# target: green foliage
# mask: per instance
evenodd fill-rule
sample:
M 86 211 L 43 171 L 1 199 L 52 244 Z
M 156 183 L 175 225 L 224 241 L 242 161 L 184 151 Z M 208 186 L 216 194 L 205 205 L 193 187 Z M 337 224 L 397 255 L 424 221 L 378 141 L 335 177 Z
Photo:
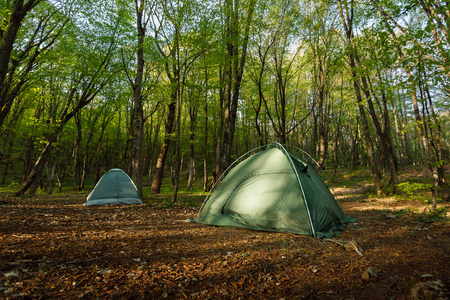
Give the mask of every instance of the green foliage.
M 398 210 L 394 213 L 396 217 L 401 217 L 409 215 L 414 214 L 413 210 L 411 208 L 407 207 L 408 208 Z
M 10 136 L 2 140 L 3 163 L 12 161 L 19 172 L 6 174 L 6 182 L 20 177 L 29 137 L 34 143 L 33 159 L 61 122 L 61 117 L 85 94 L 95 91 L 95 99 L 78 115 L 81 125 L 80 136 L 74 119 L 68 123 L 54 149 L 60 151 L 57 169 L 66 176 L 72 176 L 75 138 L 81 139 L 77 154 L 86 159 L 88 176 L 92 176 L 97 158 L 101 167 L 126 167 L 129 161 L 133 94 L 129 80 L 135 73 L 136 36 L 134 3 L 124 0 L 76 1 L 42 1 L 25 18 L 14 46 L 13 58 L 17 59 L 30 41 L 43 39 L 39 47 L 40 53 L 29 74 L 18 74 L 17 79 L 27 77 L 27 85 L 20 93 L 13 111 L 6 121 Z M 368 160 L 348 62 L 349 51 L 335 1 L 302 1 L 298 2 L 266 0 L 257 2 L 251 27 L 245 69 L 240 90 L 232 158 L 238 157 L 258 144 L 255 122 L 259 124 L 266 145 L 286 133 L 288 143 L 298 146 L 314 155 L 318 154 L 317 123 L 325 118 L 328 148 L 327 171 L 336 166 L 331 183 L 347 187 L 361 187 L 360 200 L 375 192 L 371 185 L 373 180 L 368 168 L 342 169 L 352 165 L 367 166 Z M 167 104 L 174 95 L 168 76 L 172 68 L 179 68 L 181 79 L 181 154 L 186 163 L 189 155 L 189 143 L 194 144 L 198 171 L 204 154 L 210 169 L 214 161 L 215 142 L 220 135 L 224 73 L 225 42 L 228 38 L 223 3 L 197 0 L 173 2 L 146 2 L 145 18 L 148 22 L 144 45 L 145 69 L 143 93 L 146 139 L 143 151 L 147 162 L 156 157 L 165 132 L 163 127 L 167 121 Z M 441 143 L 448 152 L 450 121 L 448 95 L 448 75 L 439 68 L 443 60 L 431 34 L 437 27 L 422 9 L 421 3 L 411 6 L 410 1 L 382 1 L 378 2 L 394 19 L 401 17 L 409 20 L 406 30 L 393 37 L 389 29 L 394 27 L 374 8 L 354 2 L 354 42 L 359 55 L 358 76 L 367 75 L 372 80 L 374 101 L 378 97 L 377 110 L 386 101 L 393 140 L 398 158 L 406 155 L 406 142 L 410 143 L 414 163 L 422 163 L 424 159 L 411 111 L 411 82 L 420 85 L 429 82 L 438 122 L 427 126 L 433 133 L 441 127 Z M 398 185 L 399 199 L 428 199 L 430 184 L 419 182 L 405 182 Z M 180 191 L 180 202 L 194 206 L 202 195 L 201 187 L 193 191 Z M 247 1 L 242 1 L 235 21 L 237 36 L 241 36 L 245 27 Z M 13 1 L 7 0 L 0 3 L 0 33 L 6 28 Z M 317 102 L 320 76 L 324 76 L 323 82 L 324 104 L 319 108 Z M 106 69 L 101 69 L 102 59 L 108 51 L 112 41 L 112 52 Z M 194 126 L 190 127 L 189 109 L 199 111 Z M 26 63 L 34 52 L 30 51 L 17 68 L 23 71 Z M 404 65 L 410 65 L 412 78 L 405 80 Z M 169 184 L 163 187 L 162 195 L 171 195 L 173 187 Z M 242 40 L 235 41 L 235 52 L 242 46 Z M 401 62 L 397 47 L 403 51 L 405 58 Z M 260 75 L 261 91 L 256 83 Z M 419 45 L 429 45 L 420 52 Z M 265 96 L 266 106 L 261 101 L 260 96 Z M 208 103 L 208 117 L 203 109 Z M 261 56 L 268 50 L 264 63 Z M 189 140 L 192 133 L 196 135 L 195 140 Z M 49 155 L 54 159 L 56 150 Z M 436 62 L 430 61 L 427 52 Z M 51 45 L 52 37 L 58 38 Z M 43 26 L 35 32 L 39 23 Z
M 425 199 L 427 195 L 425 194 L 434 186 L 430 183 L 425 183 L 419 182 L 407 181 L 397 185 L 398 193 L 400 195 L 405 195 L 409 197 L 409 198 L 413 197 L 421 199 Z
M 404 217 L 408 216 L 413 218 L 416 222 L 423 223 L 430 223 L 437 222 L 448 223 L 449 219 L 448 219 L 447 215 L 449 211 L 448 209 L 443 207 L 438 209 L 434 211 L 428 208 L 428 209 L 421 213 L 414 212 L 411 208 L 407 207 L 409 208 L 399 210 L 394 213 L 398 217 Z
M 8 185 L 7 187 L 9 188 L 7 190 L 12 193 L 13 192 L 17 190 L 20 186 L 20 185 L 17 181 L 13 181 L 9 184 Z
M 350 187 L 354 187 L 358 185 L 372 183 L 372 178 L 370 172 L 370 168 L 362 167 L 357 169 L 349 168 L 340 168 L 334 172 L 333 172 L 331 176 L 329 175 L 331 182 L 334 186 Z M 331 172 L 331 170 L 324 170 L 327 172 Z
M 449 210 L 447 208 L 443 207 L 434 211 L 429 209 L 428 209 L 424 212 L 415 216 L 415 219 L 420 222 L 425 223 L 439 222 L 443 222 L 447 223 L 448 222 L 448 218 L 446 216 Z
M 288 247 L 289 245 L 289 244 L 286 240 L 282 239 L 284 240 L 278 240 L 281 242 L 281 246 L 284 247 Z
M 7 27 L 9 18 L 10 18 L 11 11 L 9 7 L 5 7 L 3 6 L 3 2 L 2 0 L 2 4 L 0 7 L 0 32 L 3 32 Z

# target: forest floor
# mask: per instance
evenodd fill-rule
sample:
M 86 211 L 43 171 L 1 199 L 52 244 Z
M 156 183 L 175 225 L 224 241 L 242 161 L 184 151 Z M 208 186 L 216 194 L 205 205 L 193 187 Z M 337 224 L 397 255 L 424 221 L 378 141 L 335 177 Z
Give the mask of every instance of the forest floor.
M 393 197 L 378 197 L 370 194 L 371 187 L 360 182 L 347 184 L 361 178 L 354 174 L 335 186 L 336 195 L 347 215 L 359 218 L 355 223 L 347 226 L 341 235 L 332 239 L 321 239 L 299 235 L 217 227 L 185 222 L 189 218 L 194 218 L 205 195 L 183 196 L 190 205 L 182 204 L 166 207 L 154 199 L 145 205 L 89 207 L 83 206 L 86 194 L 42 195 L 29 198 L 14 198 L 0 194 L 0 298 L 7 299 L 257 299 L 408 299 L 413 297 L 411 293 L 434 295 L 436 299 L 448 299 L 450 286 L 450 227 L 448 221 L 449 202 L 440 202 L 441 214 L 428 212 L 423 198 L 403 200 Z

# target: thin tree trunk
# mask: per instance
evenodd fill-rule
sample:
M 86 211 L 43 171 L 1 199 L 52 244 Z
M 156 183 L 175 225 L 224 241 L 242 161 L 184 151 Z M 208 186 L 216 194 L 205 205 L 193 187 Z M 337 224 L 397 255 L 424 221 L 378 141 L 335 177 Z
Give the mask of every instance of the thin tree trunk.
M 77 135 L 75 139 L 75 142 L 73 150 L 73 161 L 74 165 L 73 182 L 73 190 L 78 190 L 78 188 L 80 180 L 80 164 L 81 166 L 80 157 L 80 150 L 82 137 L 82 133 L 81 118 L 80 113 L 79 113 L 75 115 L 75 122 L 77 130 Z
M 31 172 L 23 183 L 21 187 L 15 194 L 15 196 L 22 196 L 34 183 L 34 187 L 30 190 L 30 194 L 34 194 L 36 190 L 37 184 L 38 178 L 39 180 L 41 174 L 44 167 L 48 161 L 48 159 L 53 143 L 56 141 L 58 133 L 51 135 L 47 143 L 44 147 Z
M 440 184 L 437 158 L 434 153 L 430 147 L 430 142 L 426 132 L 427 122 L 426 118 L 421 117 L 419 108 L 418 104 L 416 83 L 412 75 L 410 67 L 405 61 L 405 57 L 402 50 L 401 50 L 400 46 L 397 46 L 397 51 L 402 62 L 406 73 L 410 83 L 410 95 L 412 100 L 415 119 L 417 128 L 418 128 L 421 142 L 424 149 L 425 159 L 428 165 L 431 180 L 434 186 L 433 190 L 432 205 L 432 209 L 435 210 L 437 209 L 437 204 L 435 194 L 436 190 L 439 189 Z M 392 29 L 388 27 L 391 35 L 395 41 L 397 37 Z
M 26 1 L 22 0 L 17 0 L 12 2 L 12 5 L 8 20 L 2 18 L 2 26 L 6 25 L 5 30 L 0 31 L 1 34 L 0 39 L 0 107 L 2 108 L 0 111 L 0 128 L 1 128 L 16 96 L 10 98 L 8 95 L 9 91 L 7 80 L 7 75 L 10 70 L 9 66 L 12 58 L 13 46 L 17 38 L 19 30 L 27 14 L 38 4 L 43 0 L 30 0 Z M 16 95 L 19 93 L 15 91 Z
M 381 141 L 383 148 L 383 152 L 385 152 L 387 164 L 390 173 L 391 179 L 390 181 L 392 186 L 393 192 L 395 193 L 398 182 L 398 161 L 395 153 L 391 135 L 391 128 L 388 108 L 387 105 L 387 97 L 383 88 L 381 91 L 382 104 L 379 104 L 380 108 L 378 109 L 382 112 L 383 124 L 383 130 L 380 125 L 377 126 L 381 127 L 377 130 L 378 137 Z M 381 85 L 384 86 L 380 73 L 378 73 L 378 78 Z M 367 79 L 373 93 L 373 88 L 369 78 Z M 370 114 L 373 114 L 372 119 L 377 116 L 376 115 L 372 105 L 373 112 Z M 376 99 L 379 103 L 378 97 L 375 96 Z M 377 122 L 379 124 L 378 119 Z
M 167 156 L 171 142 L 171 136 L 173 131 L 173 127 L 175 122 L 176 104 L 176 101 L 172 101 L 168 106 L 168 112 L 167 121 L 165 127 L 165 137 L 160 150 L 158 157 L 156 166 L 155 175 L 153 179 L 151 188 L 151 192 L 155 194 L 159 194 L 161 190 L 162 182 L 164 174 L 164 169 L 166 161 Z M 176 99 L 176 95 L 172 95 L 172 99 Z
M 220 176 L 220 159 L 222 151 L 223 139 L 224 117 L 224 101 L 225 93 L 224 88 L 221 87 L 219 91 L 219 111 L 217 115 L 215 115 L 219 117 L 215 143 L 214 161 L 213 178 L 212 182 L 210 185 L 210 187 L 217 181 Z M 224 81 L 224 73 L 220 72 L 221 81 Z
M 192 190 L 192 186 L 194 181 L 195 181 L 195 146 L 194 144 L 196 136 L 195 130 L 196 114 L 196 108 L 192 109 L 194 110 L 191 115 L 191 122 L 190 149 L 190 161 L 189 165 L 188 184 L 188 190 Z
M 177 113 L 176 118 L 176 133 L 175 152 L 174 175 L 174 188 L 172 198 L 172 202 L 174 205 L 177 201 L 177 196 L 179 185 L 180 176 L 181 170 L 182 165 L 180 148 L 181 132 L 181 121 L 182 115 L 181 117 L 182 101 L 182 89 L 180 79 L 180 67 L 181 66 L 177 65 L 175 73 L 176 85 L 176 93 L 177 97 L 176 106 Z M 179 49 L 178 40 L 176 45 L 177 53 L 177 64 L 179 64 L 179 52 L 178 54 Z M 176 35 L 178 39 L 178 31 Z
M 53 194 L 53 188 L 54 177 L 56 172 L 57 164 L 59 156 L 60 149 L 57 146 L 55 153 L 54 161 L 51 172 L 49 175 L 48 182 L 49 189 L 48 193 L 51 194 Z
M 244 68 L 250 31 L 256 0 L 251 0 L 247 10 L 247 18 L 244 26 L 241 51 L 239 55 L 237 42 L 239 38 L 238 23 L 238 11 L 241 7 L 234 7 L 233 1 L 226 0 L 226 23 L 227 45 L 225 65 L 225 78 L 224 113 L 224 126 L 223 149 L 220 160 L 220 173 L 224 172 L 229 167 L 234 136 L 238 102 L 240 89 Z
M 345 17 L 342 5 L 341 0 L 338 0 L 339 9 L 342 21 L 346 34 L 346 40 L 350 50 L 349 57 L 352 74 L 353 82 L 362 124 L 365 140 L 371 168 L 371 172 L 373 177 L 378 194 L 383 194 L 382 185 L 382 181 L 381 174 L 378 168 L 378 163 L 371 138 L 369 126 L 365 111 L 359 83 L 356 62 L 355 58 L 356 48 L 352 41 L 353 35 L 353 0 L 351 0 L 350 13 L 347 9 L 347 21 Z
M 144 11 L 144 5 L 145 1 L 141 1 L 140 4 L 135 0 L 135 8 L 137 20 L 137 40 L 138 44 L 137 51 L 137 57 L 136 74 L 133 82 L 129 79 L 133 89 L 133 98 L 132 131 L 133 132 L 131 148 L 131 177 L 136 186 L 138 192 L 141 197 L 143 196 L 143 179 L 142 156 L 142 150 L 144 131 L 144 121 L 142 101 L 142 86 L 144 70 L 144 42 L 146 27 L 146 23 L 143 19 Z
M 147 185 L 149 186 L 151 185 L 152 167 L 153 169 L 154 152 L 155 152 L 158 140 L 160 126 L 158 123 L 155 127 L 154 134 L 153 143 L 151 143 L 151 146 L 149 150 L 150 154 L 149 164 L 148 171 Z
M 430 113 L 431 119 L 433 123 L 430 129 L 433 133 L 432 140 L 435 141 L 430 144 L 435 152 L 437 164 L 438 179 L 439 185 L 443 185 L 445 182 L 444 172 L 443 153 L 443 148 L 441 138 L 441 125 L 436 113 L 435 113 L 431 95 L 430 94 L 427 78 L 426 74 L 424 74 L 424 83 L 425 99 L 426 97 L 425 103 L 428 99 L 428 105 L 430 109 Z
M 204 130 L 204 137 L 203 158 L 203 191 L 206 192 L 208 188 L 208 172 L 207 168 L 208 148 L 208 99 L 207 94 L 209 93 L 205 93 L 205 100 L 204 111 L 205 115 Z M 205 71 L 205 86 L 208 86 L 208 73 L 206 68 Z
M 20 182 L 23 183 L 26 179 L 27 176 L 30 171 L 31 163 L 32 165 L 32 160 L 35 148 L 34 145 L 35 137 L 33 136 L 29 136 L 27 140 L 27 144 L 26 149 L 27 149 L 25 154 L 24 161 L 24 165 L 23 170 L 22 177 Z

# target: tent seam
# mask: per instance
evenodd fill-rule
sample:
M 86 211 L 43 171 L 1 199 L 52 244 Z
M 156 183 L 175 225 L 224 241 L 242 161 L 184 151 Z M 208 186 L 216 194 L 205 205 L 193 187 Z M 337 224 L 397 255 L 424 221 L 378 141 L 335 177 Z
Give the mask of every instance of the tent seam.
M 293 163 L 292 158 L 291 159 L 290 155 L 287 155 L 287 151 L 281 144 L 277 143 L 275 143 L 277 147 L 281 147 L 281 149 L 283 153 L 287 158 L 292 169 L 293 169 L 297 179 L 297 181 L 299 185 L 302 192 L 304 203 L 305 204 L 312 231 L 314 237 L 317 237 L 316 231 L 313 224 L 310 212 L 308 203 L 307 202 L 305 193 L 302 185 L 296 168 Z

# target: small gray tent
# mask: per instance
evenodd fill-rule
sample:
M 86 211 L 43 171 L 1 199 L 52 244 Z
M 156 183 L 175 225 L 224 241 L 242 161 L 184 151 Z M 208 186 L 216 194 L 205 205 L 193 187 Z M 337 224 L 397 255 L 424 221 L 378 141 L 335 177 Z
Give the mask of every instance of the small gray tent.
M 346 223 L 355 222 L 355 218 L 347 217 L 343 212 L 325 183 L 312 166 L 286 150 L 285 146 L 277 143 L 254 150 L 246 154 L 229 168 L 225 176 L 220 178 L 220 182 L 207 197 L 195 219 L 189 221 L 211 225 L 247 228 L 257 230 L 284 232 L 315 236 L 316 237 L 329 237 L 340 234 Z
M 101 178 L 87 198 L 86 206 L 95 205 L 124 204 L 143 204 L 138 194 L 136 186 L 128 175 L 120 169 L 112 169 L 105 173 Z

